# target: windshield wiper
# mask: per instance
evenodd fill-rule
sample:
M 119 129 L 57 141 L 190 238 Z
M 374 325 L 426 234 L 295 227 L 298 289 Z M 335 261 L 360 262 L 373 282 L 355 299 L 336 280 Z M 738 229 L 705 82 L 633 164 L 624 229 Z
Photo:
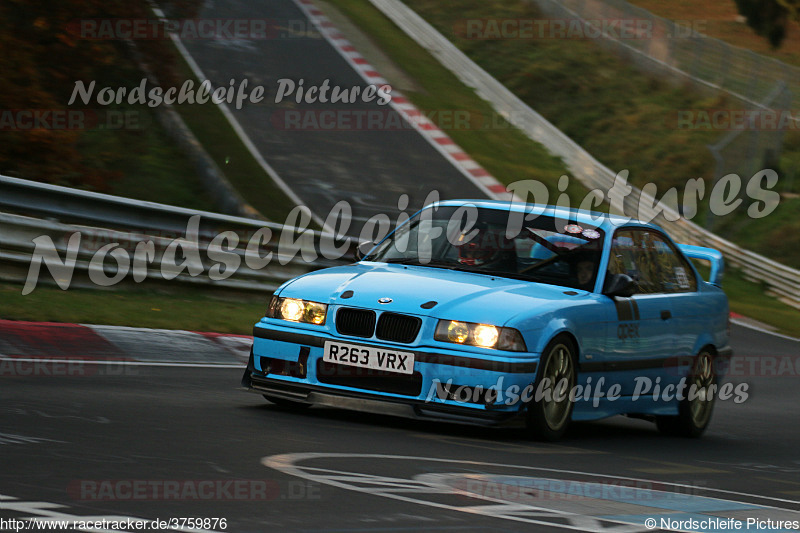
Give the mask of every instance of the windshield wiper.
M 419 259 L 413 258 L 392 258 L 390 259 L 385 259 L 381 262 L 396 264 L 417 264 Z M 381 260 L 375 260 L 380 262 Z
M 538 282 L 541 278 L 524 273 L 520 272 L 513 272 L 505 270 L 479 270 L 472 269 L 471 272 L 483 274 L 492 276 L 509 278 L 521 280 L 526 281 Z
M 393 258 L 384 260 L 384 262 L 394 264 L 405 264 L 421 266 L 428 266 L 442 268 L 456 269 L 461 265 L 451 260 L 433 259 L 422 261 L 418 258 Z

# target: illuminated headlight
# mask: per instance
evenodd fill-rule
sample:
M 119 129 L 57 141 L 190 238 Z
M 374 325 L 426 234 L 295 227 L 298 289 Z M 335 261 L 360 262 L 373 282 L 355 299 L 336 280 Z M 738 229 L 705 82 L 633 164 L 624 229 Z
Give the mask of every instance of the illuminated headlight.
M 527 351 L 525 343 L 519 331 L 515 329 L 498 327 L 491 325 L 448 320 L 439 320 L 434 336 L 434 340 L 508 351 Z
M 327 305 L 321 303 L 291 298 L 284 298 L 273 296 L 270 302 L 266 316 L 270 318 L 276 318 L 290 321 L 308 323 L 318 325 L 322 325 L 325 323 L 327 311 Z

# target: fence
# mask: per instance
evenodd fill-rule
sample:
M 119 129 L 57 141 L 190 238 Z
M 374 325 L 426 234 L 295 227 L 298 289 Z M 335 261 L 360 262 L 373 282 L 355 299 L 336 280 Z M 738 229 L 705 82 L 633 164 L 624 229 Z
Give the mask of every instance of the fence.
M 710 149 L 715 160 L 714 179 L 731 173 L 749 177 L 764 168 L 778 169 L 786 126 L 785 115 L 791 114 L 792 94 L 800 90 L 800 69 L 699 33 L 694 26 L 702 30 L 704 21 L 686 21 L 674 22 L 657 16 L 624 0 L 531 0 L 546 17 L 566 18 L 594 28 L 593 35 L 601 35 L 597 42 L 632 61 L 641 70 L 682 83 L 688 81 L 699 87 L 726 93 L 733 105 L 749 111 L 749 126 L 723 135 Z M 635 21 L 635 27 L 642 29 L 642 34 L 623 39 L 602 28 L 603 21 Z M 775 126 L 764 128 L 755 123 L 757 116 L 768 113 L 779 116 Z M 710 219 L 707 226 L 712 229 L 714 220 Z
M 704 35 L 693 27 L 704 21 L 684 21 L 674 22 L 655 15 L 624 0 L 531 0 L 546 16 L 581 20 L 588 24 L 594 21 L 623 20 L 638 21 L 637 27 L 646 29 L 644 35 L 633 38 L 619 39 L 605 32 L 602 41 L 610 44 L 627 53 L 641 67 L 652 72 L 661 74 L 666 73 L 683 81 L 687 80 L 717 90 L 722 90 L 751 107 L 757 107 L 767 100 L 776 86 L 783 80 L 794 94 L 800 87 L 800 69 L 782 62 Z
M 552 153 L 562 158 L 572 174 L 588 188 L 607 191 L 613 186 L 616 174 L 599 162 L 590 154 L 516 96 L 502 84 L 477 65 L 434 28 L 399 0 L 370 0 L 370 2 L 419 44 L 426 49 L 465 84 L 471 87 L 501 115 L 514 118 L 517 126 L 533 140 L 543 145 Z M 634 187 L 632 192 L 624 200 L 625 213 L 650 219 L 666 228 L 678 242 L 715 248 L 724 254 L 726 261 L 742 270 L 748 278 L 765 284 L 768 292 L 791 306 L 800 309 L 800 271 L 791 268 L 749 251 L 745 250 L 683 218 L 673 209 L 666 207 L 662 213 L 657 212 L 655 198 Z
M 349 263 L 354 260 L 354 240 L 330 234 L 257 220 L 186 209 L 0 176 L 0 278 L 21 282 L 26 281 L 37 245 L 34 239 L 49 238 L 49 243 L 39 239 L 40 252 L 46 252 L 50 243 L 63 264 L 68 255 L 72 235 L 79 232 L 80 238 L 74 248 L 74 283 L 78 285 L 120 277 L 118 282 L 129 284 L 150 280 L 172 279 L 181 283 L 199 284 L 260 291 L 272 291 L 284 281 L 319 268 Z M 137 246 L 148 242 L 153 244 L 146 261 L 135 261 Z M 189 247 L 181 247 L 177 259 L 167 252 L 176 239 L 185 239 Z M 213 239 L 223 232 L 236 235 L 237 245 Z M 186 235 L 193 217 L 197 217 L 196 235 Z M 239 265 L 228 274 L 224 263 Z M 216 249 L 218 255 L 211 257 L 208 249 Z M 197 254 L 185 253 L 193 247 Z M 104 246 L 109 246 L 105 253 L 99 253 Z M 49 269 L 41 266 L 42 274 Z

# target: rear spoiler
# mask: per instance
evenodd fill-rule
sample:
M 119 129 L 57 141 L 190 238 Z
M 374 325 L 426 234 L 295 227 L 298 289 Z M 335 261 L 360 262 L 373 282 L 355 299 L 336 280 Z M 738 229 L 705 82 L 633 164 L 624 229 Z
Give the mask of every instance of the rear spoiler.
M 724 260 L 722 254 L 718 251 L 714 249 L 691 245 L 682 244 L 678 244 L 679 249 L 688 257 L 690 258 L 708 261 L 711 267 L 708 282 L 718 287 L 721 287 L 724 268 Z

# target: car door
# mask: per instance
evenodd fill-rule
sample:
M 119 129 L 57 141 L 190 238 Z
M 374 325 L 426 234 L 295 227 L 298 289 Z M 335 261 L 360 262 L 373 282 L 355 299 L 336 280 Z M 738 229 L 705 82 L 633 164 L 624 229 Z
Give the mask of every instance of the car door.
M 660 267 L 657 244 L 661 237 L 651 228 L 621 228 L 616 231 L 613 237 L 606 276 L 613 274 L 626 274 L 635 281 L 635 293 L 630 297 L 609 297 L 614 311 L 609 322 L 607 364 L 603 366 L 622 385 L 622 395 L 628 396 L 637 391 L 643 395 L 648 385 L 654 387 L 656 378 L 663 375 L 664 366 L 674 352 L 675 344 L 671 297 L 665 290 L 660 273 Z
M 698 282 L 695 272 L 686 259 L 667 237 L 660 235 L 654 235 L 654 244 L 658 258 L 660 279 L 663 292 L 670 295 L 671 311 L 674 337 L 673 356 L 685 358 L 693 356 L 696 342 L 701 333 L 708 330 L 708 306 L 698 291 Z

